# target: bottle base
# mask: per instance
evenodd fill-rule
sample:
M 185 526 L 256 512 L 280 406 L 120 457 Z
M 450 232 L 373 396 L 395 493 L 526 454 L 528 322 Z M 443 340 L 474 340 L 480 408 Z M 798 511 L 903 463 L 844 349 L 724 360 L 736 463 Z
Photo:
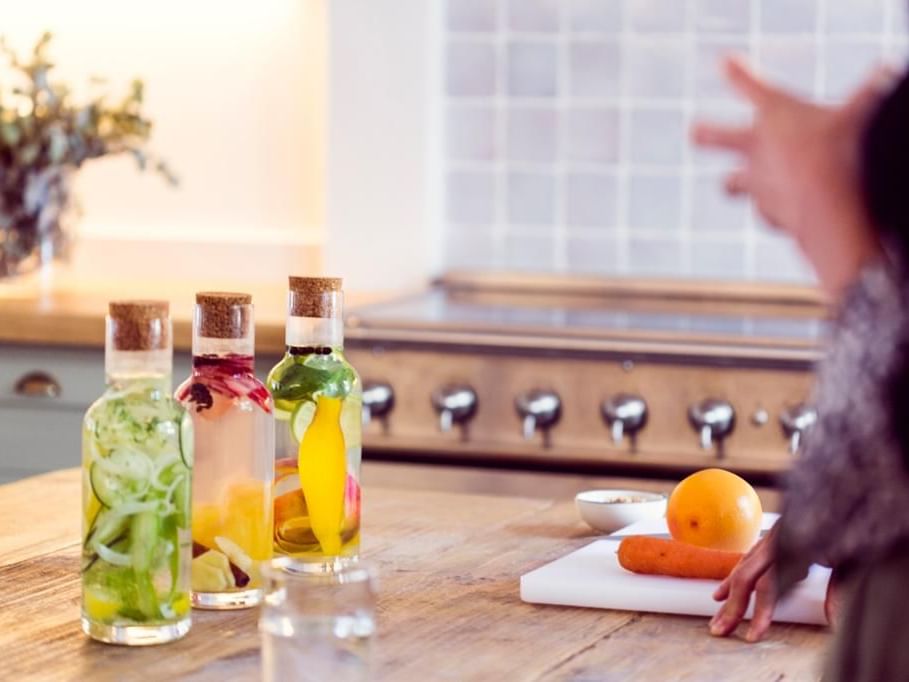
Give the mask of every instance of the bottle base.
M 260 604 L 263 598 L 263 589 L 257 588 L 242 591 L 218 593 L 192 592 L 191 599 L 193 608 L 205 610 L 229 610 L 250 608 Z
M 339 572 L 359 563 L 359 552 L 341 556 L 327 556 L 310 553 L 294 553 L 276 550 L 274 556 L 276 559 L 284 557 L 307 564 L 311 567 L 311 570 L 328 574 Z
M 82 615 L 81 622 L 83 632 L 91 638 L 104 643 L 131 646 L 144 646 L 162 644 L 177 640 L 186 635 L 190 629 L 191 619 L 187 617 L 179 621 L 163 625 L 107 625 L 94 622 Z

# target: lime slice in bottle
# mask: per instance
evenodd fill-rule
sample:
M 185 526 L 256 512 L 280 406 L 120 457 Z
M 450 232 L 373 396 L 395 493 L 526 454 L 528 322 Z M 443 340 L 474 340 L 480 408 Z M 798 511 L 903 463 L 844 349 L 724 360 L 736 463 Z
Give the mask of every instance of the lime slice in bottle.
M 292 415 L 290 425 L 292 434 L 298 443 L 301 442 L 305 433 L 313 419 L 316 409 L 316 404 L 311 401 L 307 400 L 300 403 L 295 409 Z
M 116 593 L 106 588 L 95 585 L 85 586 L 83 593 L 83 607 L 85 612 L 91 619 L 102 622 L 107 621 L 115 616 L 121 607 L 121 604 Z
M 274 399 L 274 410 L 275 418 L 280 421 L 289 421 L 291 418 L 293 413 L 298 406 L 298 403 L 294 401 L 281 399 Z
M 348 449 L 361 447 L 361 440 L 363 416 L 362 399 L 358 396 L 349 396 L 343 400 L 340 417 L 340 425 L 344 438 L 345 448 Z

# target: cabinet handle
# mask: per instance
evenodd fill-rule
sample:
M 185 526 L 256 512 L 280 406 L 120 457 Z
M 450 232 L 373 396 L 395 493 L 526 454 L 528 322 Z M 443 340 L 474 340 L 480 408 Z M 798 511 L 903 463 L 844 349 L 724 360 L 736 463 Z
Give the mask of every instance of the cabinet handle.
M 60 396 L 61 392 L 60 384 L 48 373 L 41 371 L 31 371 L 19 378 L 15 385 L 15 394 L 22 396 L 29 397 L 56 398 Z

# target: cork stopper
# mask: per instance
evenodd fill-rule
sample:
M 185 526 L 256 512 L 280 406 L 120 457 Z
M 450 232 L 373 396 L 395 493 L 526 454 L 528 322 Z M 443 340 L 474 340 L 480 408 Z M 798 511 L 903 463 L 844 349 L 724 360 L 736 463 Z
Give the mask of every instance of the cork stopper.
M 126 300 L 122 301 L 110 301 L 109 306 L 109 315 L 112 325 L 112 341 L 114 349 L 126 351 L 146 351 L 168 349 L 170 344 L 169 305 L 167 301 L 149 300 Z
M 291 294 L 289 298 L 289 315 L 293 317 L 328 318 L 340 315 L 340 306 L 342 286 L 342 278 L 310 277 L 298 277 L 290 276 L 289 281 L 289 289 Z
M 196 297 L 196 303 L 200 308 L 197 323 L 197 332 L 201 337 L 230 339 L 243 338 L 248 335 L 250 319 L 249 310 L 243 307 L 251 304 L 252 296 L 244 293 L 222 292 L 197 292 Z

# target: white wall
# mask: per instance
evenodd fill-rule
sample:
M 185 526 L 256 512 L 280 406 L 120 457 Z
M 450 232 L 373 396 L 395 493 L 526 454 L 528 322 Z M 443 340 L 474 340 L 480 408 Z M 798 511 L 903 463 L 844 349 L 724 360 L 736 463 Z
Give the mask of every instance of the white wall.
M 434 146 L 441 140 L 438 132 L 439 8 L 438 0 L 330 0 L 330 70 L 328 184 L 328 229 L 325 254 L 327 271 L 344 275 L 350 289 L 395 289 L 418 286 L 438 272 L 441 236 L 438 212 L 439 156 Z
M 23 2 L 2 1 L 0 30 L 18 48 L 29 48 L 44 29 L 56 34 L 52 49 L 61 77 L 78 84 L 94 73 L 108 77 L 115 92 L 137 75 L 146 81 L 147 111 L 155 122 L 153 146 L 181 176 L 181 186 L 174 191 L 158 178 L 136 172 L 130 159 L 103 160 L 87 165 L 79 178 L 79 193 L 85 212 L 81 227 L 84 249 L 78 264 L 91 275 L 103 274 L 107 253 L 130 260 L 142 254 L 140 243 L 150 241 L 179 242 L 204 254 L 205 242 L 269 245 L 255 254 L 266 258 L 291 248 L 290 269 L 295 259 L 291 250 L 320 245 L 324 236 L 324 129 L 319 129 L 325 95 L 312 89 L 325 83 L 307 77 L 307 70 L 324 68 L 323 47 L 309 35 L 323 0 L 258 0 L 254 2 L 207 0 L 157 0 L 151 4 L 114 0 L 30 0 Z M 276 276 L 273 264 L 250 262 L 241 249 L 225 265 L 237 276 L 258 279 Z M 150 265 L 140 258 L 132 266 L 141 271 Z M 204 263 L 210 272 L 218 272 L 217 264 Z M 174 276 L 192 275 L 168 268 Z M 159 271 L 168 264 L 152 263 Z

